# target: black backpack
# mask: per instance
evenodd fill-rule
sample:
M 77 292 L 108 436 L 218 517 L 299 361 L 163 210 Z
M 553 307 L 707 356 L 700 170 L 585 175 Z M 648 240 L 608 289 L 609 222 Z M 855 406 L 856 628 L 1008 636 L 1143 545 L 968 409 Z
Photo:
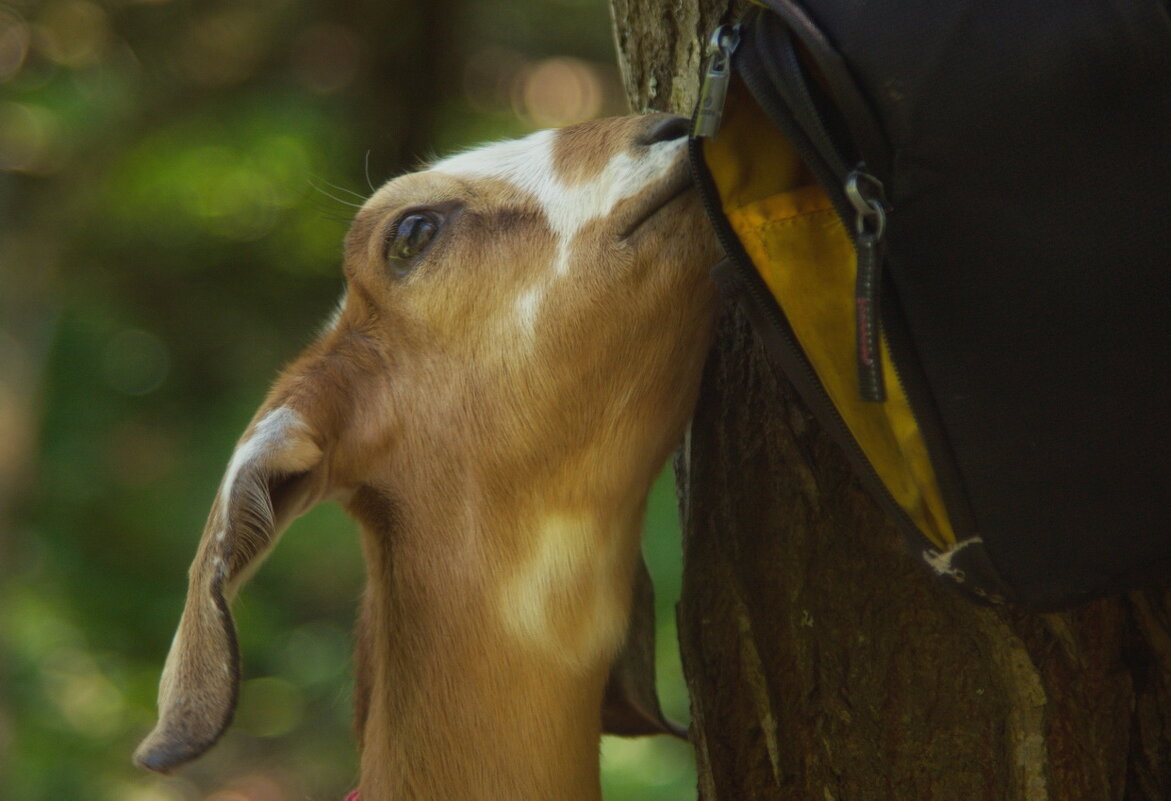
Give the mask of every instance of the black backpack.
M 1152 580 L 1171 567 L 1171 380 L 1171 21 L 1166 4 L 1152 0 L 887 0 L 763 0 L 737 25 L 717 29 L 696 116 L 692 152 L 698 183 L 729 258 L 714 272 L 750 315 L 770 354 L 852 458 L 861 478 L 909 533 L 920 554 L 938 574 L 981 596 L 1048 611 Z

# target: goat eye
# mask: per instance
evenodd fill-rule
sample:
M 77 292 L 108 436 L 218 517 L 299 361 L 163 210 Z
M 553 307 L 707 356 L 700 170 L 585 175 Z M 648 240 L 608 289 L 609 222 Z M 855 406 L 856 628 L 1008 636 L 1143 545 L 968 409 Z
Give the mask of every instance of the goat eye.
M 412 261 L 424 251 L 439 231 L 441 220 L 439 216 L 431 212 L 410 214 L 399 221 L 387 246 L 387 258 L 395 272 L 404 275 L 413 267 Z

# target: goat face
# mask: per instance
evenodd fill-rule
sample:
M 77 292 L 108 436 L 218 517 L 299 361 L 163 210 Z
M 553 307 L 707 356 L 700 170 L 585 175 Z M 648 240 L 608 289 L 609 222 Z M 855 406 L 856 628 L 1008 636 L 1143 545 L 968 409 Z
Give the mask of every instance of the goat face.
M 366 720 L 377 715 L 409 716 L 410 710 L 377 697 L 380 686 L 410 673 L 418 684 L 450 663 L 483 665 L 494 648 L 521 648 L 546 675 L 561 670 L 584 681 L 597 718 L 606 670 L 618 656 L 639 650 L 622 636 L 648 636 L 646 625 L 628 624 L 638 561 L 637 529 L 647 490 L 690 415 L 711 333 L 713 295 L 705 270 L 720 256 L 689 178 L 682 120 L 654 115 L 598 121 L 473 150 L 387 183 L 360 210 L 345 241 L 346 296 L 324 333 L 281 375 L 239 443 L 220 486 L 190 574 L 188 600 L 161 680 L 159 723 L 135 755 L 143 766 L 163 771 L 205 752 L 229 724 L 238 688 L 238 658 L 228 600 L 291 520 L 322 499 L 339 499 L 362 524 L 369 572 L 358 663 L 358 727 L 367 752 L 374 746 Z M 477 666 L 444 681 L 498 686 L 498 680 Z M 629 695 L 641 681 L 622 678 L 621 659 L 614 673 Z M 650 718 L 658 711 L 653 698 L 640 703 Z M 509 670 L 525 672 L 515 654 L 508 659 Z
M 574 480 L 619 478 L 607 464 L 603 476 L 582 476 L 589 464 L 566 462 L 562 449 L 582 451 L 587 443 L 610 449 L 598 436 L 608 431 L 623 437 L 674 436 L 679 416 L 672 398 L 687 382 L 706 337 L 710 293 L 704 269 L 712 260 L 711 234 L 702 222 L 683 154 L 683 138 L 652 141 L 656 121 L 629 117 L 540 134 L 467 153 L 387 184 L 362 210 L 347 240 L 348 297 L 335 336 L 361 339 L 375 346 L 385 387 L 370 408 L 388 440 L 428 436 L 484 457 L 483 471 L 512 475 L 541 466 L 566 465 Z M 393 446 L 361 450 L 383 459 L 386 452 L 409 453 Z

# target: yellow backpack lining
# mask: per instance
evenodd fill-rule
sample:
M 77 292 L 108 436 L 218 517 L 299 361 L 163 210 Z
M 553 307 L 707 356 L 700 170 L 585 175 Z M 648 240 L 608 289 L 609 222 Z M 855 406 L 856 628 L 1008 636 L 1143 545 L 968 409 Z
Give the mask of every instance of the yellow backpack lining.
M 757 108 L 737 81 L 730 92 L 744 92 L 743 102 L 728 102 L 719 137 L 704 139 L 704 158 L 721 198 L 725 216 L 786 317 L 804 353 L 855 440 L 894 499 L 931 543 L 945 550 L 957 544 L 925 444 L 893 366 L 885 338 L 881 342 L 883 371 L 889 396 L 883 404 L 861 401 L 855 364 L 854 309 L 855 249 L 833 206 L 796 153 Z M 769 158 L 752 159 L 766 152 Z

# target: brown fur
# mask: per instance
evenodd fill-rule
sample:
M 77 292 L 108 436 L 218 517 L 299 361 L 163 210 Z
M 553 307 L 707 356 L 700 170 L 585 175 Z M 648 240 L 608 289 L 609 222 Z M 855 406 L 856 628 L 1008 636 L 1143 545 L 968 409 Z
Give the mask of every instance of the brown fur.
M 229 557 L 224 597 L 243 580 L 253 556 L 264 551 L 289 519 L 323 498 L 339 498 L 361 525 L 368 575 L 357 645 L 356 725 L 363 754 L 360 785 L 363 799 L 595 799 L 600 796 L 597 751 L 603 690 L 627 628 L 646 493 L 689 418 L 709 340 L 713 299 L 705 269 L 719 256 L 693 191 L 675 198 L 624 239 L 632 224 L 669 198 L 660 180 L 576 232 L 568 272 L 544 285 L 539 335 L 527 339 L 516 323 L 516 300 L 553 262 L 559 244 L 537 202 L 504 180 L 460 178 L 429 172 L 399 178 L 377 193 L 358 216 L 345 243 L 348 299 L 335 326 L 285 370 L 241 443 L 246 459 L 232 498 L 263 495 L 271 507 L 255 516 L 266 536 L 249 546 L 233 544 L 235 531 L 217 541 L 219 499 L 192 571 L 192 593 L 165 681 L 183 685 L 170 702 L 201 721 L 193 733 L 179 727 L 165 702 L 159 727 L 139 750 L 140 762 L 160 770 L 197 755 L 217 737 L 232 712 L 214 668 L 233 632 L 213 577 L 216 554 Z M 566 182 L 588 181 L 620 150 L 639 155 L 639 138 L 657 118 L 621 118 L 560 131 L 553 160 Z M 423 207 L 447 210 L 443 231 L 407 279 L 392 279 L 383 260 L 386 235 L 402 211 Z M 252 449 L 247 445 L 270 411 L 293 409 L 307 429 Z M 314 449 L 321 453 L 312 465 L 301 464 Z

